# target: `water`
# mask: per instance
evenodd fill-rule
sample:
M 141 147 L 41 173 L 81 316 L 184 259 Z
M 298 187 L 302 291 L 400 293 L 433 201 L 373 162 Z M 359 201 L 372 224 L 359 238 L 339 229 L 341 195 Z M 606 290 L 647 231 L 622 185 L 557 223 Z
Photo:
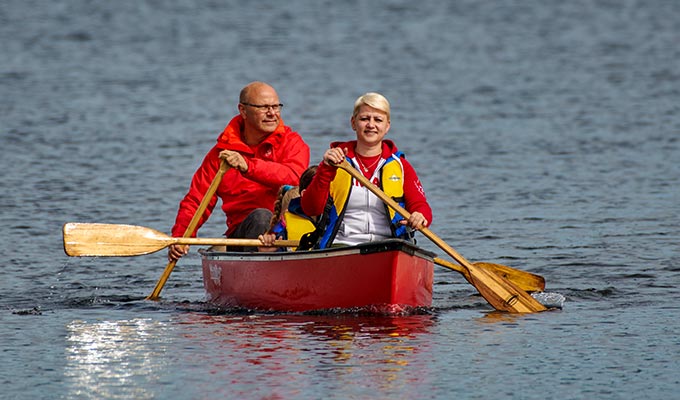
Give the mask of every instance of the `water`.
M 114 2 L 8 0 L 0 4 L 1 226 L 3 277 L 0 283 L 1 398 L 338 398 L 599 398 L 673 398 L 678 390 L 680 244 L 680 72 L 680 3 L 669 1 L 476 2 L 351 1 L 347 2 L 126 1 Z M 168 232 L 192 173 L 234 112 L 239 89 L 254 79 L 273 83 L 285 105 L 283 118 L 306 138 L 317 161 L 330 141 L 353 138 L 348 122 L 353 100 L 365 91 L 382 91 L 393 103 L 391 136 L 417 168 L 435 213 L 432 230 L 469 259 L 503 263 L 545 276 L 548 292 L 566 297 L 563 310 L 522 316 L 495 313 L 457 273 L 436 270 L 433 309 L 425 313 L 395 317 L 346 314 L 277 314 L 217 312 L 204 303 L 199 259 L 195 252 L 177 265 L 158 303 L 145 301 L 166 264 L 163 252 L 135 258 L 68 258 L 62 251 L 61 225 L 69 221 L 135 224 Z M 220 217 L 211 219 L 200 235 L 219 236 L 224 229 Z M 442 254 L 423 237 L 422 246 Z

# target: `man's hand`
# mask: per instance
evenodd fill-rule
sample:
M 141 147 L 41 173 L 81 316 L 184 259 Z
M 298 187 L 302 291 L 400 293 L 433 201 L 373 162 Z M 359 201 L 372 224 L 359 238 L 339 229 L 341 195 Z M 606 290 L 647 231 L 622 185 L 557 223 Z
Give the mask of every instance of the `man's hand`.
M 173 244 L 169 246 L 168 251 L 168 260 L 171 261 L 176 261 L 183 256 L 187 254 L 188 254 L 190 245 L 183 245 Z
M 245 174 L 248 170 L 248 165 L 246 161 L 243 156 L 239 153 L 235 151 L 227 150 L 222 150 L 219 155 L 221 159 L 225 160 L 230 167 L 235 168 Z

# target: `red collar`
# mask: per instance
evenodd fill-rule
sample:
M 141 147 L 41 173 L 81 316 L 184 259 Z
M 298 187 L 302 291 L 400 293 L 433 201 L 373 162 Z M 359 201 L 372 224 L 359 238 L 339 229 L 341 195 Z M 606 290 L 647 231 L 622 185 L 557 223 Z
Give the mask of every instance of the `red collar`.
M 282 119 L 279 120 L 279 124 L 274 132 L 268 136 L 259 144 L 251 147 L 244 142 L 242 138 L 242 133 L 244 125 L 244 120 L 240 115 L 236 115 L 229 123 L 217 139 L 218 147 L 225 149 L 237 151 L 247 154 L 254 155 L 255 153 L 254 149 L 265 143 L 268 143 L 275 146 L 280 143 L 286 130 L 286 128 Z

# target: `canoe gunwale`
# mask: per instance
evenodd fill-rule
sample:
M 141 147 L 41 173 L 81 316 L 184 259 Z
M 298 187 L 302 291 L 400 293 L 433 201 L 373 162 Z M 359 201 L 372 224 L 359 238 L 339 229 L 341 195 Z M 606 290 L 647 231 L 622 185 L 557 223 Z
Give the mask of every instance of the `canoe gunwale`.
M 203 259 L 208 260 L 220 261 L 224 260 L 259 261 L 257 262 L 268 261 L 297 260 L 313 259 L 340 256 L 350 254 L 368 254 L 391 251 L 400 251 L 412 256 L 417 256 L 432 262 L 437 255 L 433 252 L 423 249 L 412 243 L 399 239 L 388 239 L 383 241 L 368 242 L 353 246 L 335 247 L 327 249 L 319 249 L 306 251 L 286 252 L 246 252 L 212 251 L 209 249 L 201 249 L 198 251 Z

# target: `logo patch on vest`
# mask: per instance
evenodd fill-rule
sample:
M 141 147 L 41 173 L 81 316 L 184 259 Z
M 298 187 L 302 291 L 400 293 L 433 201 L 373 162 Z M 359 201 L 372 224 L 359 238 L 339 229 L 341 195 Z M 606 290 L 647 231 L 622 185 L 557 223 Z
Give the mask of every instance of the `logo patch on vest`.
M 393 182 L 395 182 L 400 181 L 400 177 L 396 176 L 397 175 L 393 175 L 388 178 L 388 179 Z

